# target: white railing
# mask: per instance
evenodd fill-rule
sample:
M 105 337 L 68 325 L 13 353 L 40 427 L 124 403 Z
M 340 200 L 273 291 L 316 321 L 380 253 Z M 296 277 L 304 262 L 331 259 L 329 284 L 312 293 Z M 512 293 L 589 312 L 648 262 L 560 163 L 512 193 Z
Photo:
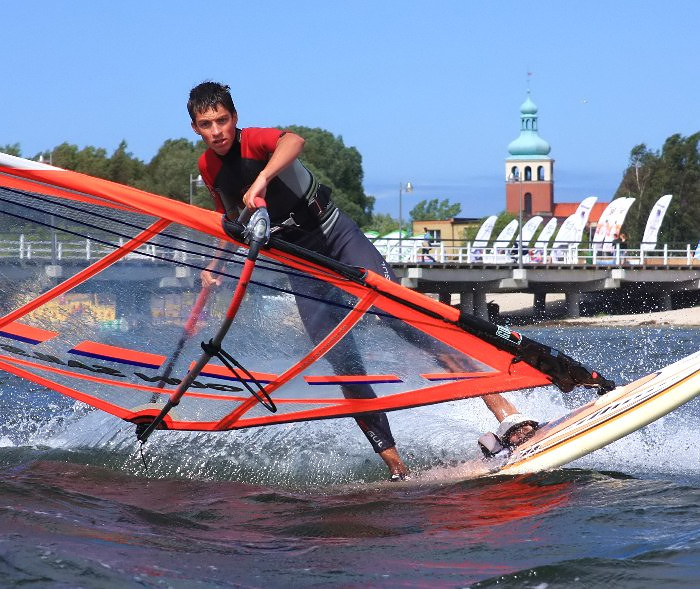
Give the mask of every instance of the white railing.
M 7 261 L 49 261 L 59 263 L 63 261 L 85 261 L 90 262 L 98 260 L 117 249 L 88 239 L 73 241 L 56 240 L 55 245 L 52 240 L 29 240 L 22 234 L 16 239 L 8 239 L 0 240 L 0 260 Z M 145 244 L 122 258 L 130 261 L 159 262 L 165 259 L 183 263 L 204 258 L 201 254 L 179 251 L 175 251 L 152 244 Z M 119 248 L 125 243 L 121 238 L 118 243 Z
M 695 247 L 688 244 L 673 248 L 665 244 L 653 250 L 609 248 L 583 248 L 575 243 L 555 248 L 523 248 L 522 263 L 528 265 L 592 265 L 596 266 L 617 265 L 642 265 L 647 266 L 700 265 L 700 259 L 695 258 Z M 431 243 L 429 248 L 424 247 L 422 240 L 407 238 L 401 240 L 384 238 L 375 241 L 375 245 L 382 255 L 391 263 L 424 264 L 456 264 L 519 265 L 518 245 L 505 248 L 474 248 L 470 242 L 443 240 Z M 20 234 L 17 239 L 0 239 L 0 260 L 9 261 L 95 261 L 114 251 L 114 248 L 90 240 L 66 241 L 57 240 L 55 244 L 49 240 L 30 240 Z M 158 262 L 164 259 L 182 263 L 203 259 L 203 254 L 172 250 L 152 244 L 146 244 L 123 257 L 127 261 Z M 120 239 L 119 247 L 125 242 Z
M 604 249 L 599 245 L 593 248 L 584 248 L 577 244 L 571 243 L 555 248 L 547 247 L 541 248 L 523 247 L 522 262 L 528 265 L 658 265 L 700 265 L 700 259 L 695 257 L 695 247 L 687 244 L 672 249 L 667 243 L 655 249 L 620 249 L 619 245 L 609 246 Z M 444 240 L 431 243 L 429 248 L 425 248 L 420 240 L 403 239 L 399 248 L 399 239 L 383 239 L 374 243 L 378 250 L 391 263 L 428 264 L 438 263 L 445 264 L 472 264 L 517 265 L 519 261 L 519 254 L 517 245 L 506 248 L 495 248 L 491 246 L 483 248 L 474 248 L 471 243 Z

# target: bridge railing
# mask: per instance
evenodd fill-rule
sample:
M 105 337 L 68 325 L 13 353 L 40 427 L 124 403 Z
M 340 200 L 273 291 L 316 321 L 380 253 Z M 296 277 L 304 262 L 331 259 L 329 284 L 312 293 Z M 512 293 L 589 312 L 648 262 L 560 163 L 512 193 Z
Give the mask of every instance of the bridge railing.
M 541 248 L 523 247 L 521 263 L 529 265 L 578 265 L 655 266 L 700 265 L 700 259 L 696 258 L 696 248 L 688 244 L 664 244 L 656 248 L 622 249 L 617 245 L 606 244 L 583 248 L 577 243 L 568 243 L 555 248 L 547 247 Z M 470 242 L 444 240 L 432 242 L 428 248 L 422 240 L 408 238 L 400 239 L 383 239 L 375 241 L 375 246 L 390 263 L 423 264 L 454 264 L 519 265 L 520 259 L 517 244 L 505 247 L 476 247 Z M 50 261 L 55 264 L 64 261 L 95 261 L 115 250 L 111 247 L 88 239 L 80 240 L 32 240 L 21 234 L 15 239 L 0 239 L 0 261 Z M 162 258 L 182 262 L 204 259 L 202 253 L 177 251 L 151 244 L 146 244 L 124 257 L 128 261 L 157 262 Z M 120 239 L 119 245 L 123 245 L 124 240 Z
M 89 239 L 65 241 L 61 240 L 31 240 L 20 234 L 17 239 L 6 239 L 0 240 L 0 260 L 25 262 L 38 261 L 56 263 L 64 261 L 78 261 L 93 262 L 116 250 L 115 248 Z M 205 258 L 201 253 L 176 251 L 153 244 L 145 244 L 134 251 L 124 256 L 125 260 L 158 263 L 162 258 L 182 262 Z M 120 238 L 117 246 L 122 246 L 125 241 Z
M 684 265 L 700 265 L 700 258 L 695 258 L 696 247 L 689 244 L 678 244 L 673 247 L 667 243 L 655 248 L 620 248 L 619 244 L 598 244 L 593 247 L 581 247 L 579 243 L 568 243 L 554 247 L 522 247 L 522 263 L 529 265 L 540 265 L 557 264 L 585 266 L 590 265 L 631 265 L 655 266 Z M 429 248 L 420 240 L 409 239 L 383 239 L 374 243 L 380 252 L 390 263 L 427 264 L 490 264 L 501 265 L 505 264 L 518 265 L 520 260 L 517 244 L 504 247 L 475 247 L 469 242 L 443 240 L 431 243 Z

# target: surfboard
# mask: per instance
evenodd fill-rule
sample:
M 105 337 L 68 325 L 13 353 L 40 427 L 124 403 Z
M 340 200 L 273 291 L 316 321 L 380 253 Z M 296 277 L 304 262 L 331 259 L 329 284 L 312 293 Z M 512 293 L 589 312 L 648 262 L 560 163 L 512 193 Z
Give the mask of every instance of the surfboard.
M 586 455 L 611 443 L 657 420 L 700 394 L 700 351 L 693 354 L 624 386 L 619 387 L 557 419 L 542 426 L 533 437 L 515 449 L 501 465 L 493 467 L 489 474 L 512 475 L 536 472 L 556 468 Z

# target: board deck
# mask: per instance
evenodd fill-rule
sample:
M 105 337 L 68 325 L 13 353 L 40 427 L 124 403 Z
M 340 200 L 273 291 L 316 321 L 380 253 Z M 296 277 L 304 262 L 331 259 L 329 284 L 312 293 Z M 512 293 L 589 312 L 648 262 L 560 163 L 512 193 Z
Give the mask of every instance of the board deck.
M 490 474 L 514 475 L 541 471 L 561 466 L 603 447 L 657 420 L 700 394 L 700 351 L 624 386 L 619 387 L 560 418 L 543 425 L 532 438 L 517 448 L 501 466 L 492 468 Z

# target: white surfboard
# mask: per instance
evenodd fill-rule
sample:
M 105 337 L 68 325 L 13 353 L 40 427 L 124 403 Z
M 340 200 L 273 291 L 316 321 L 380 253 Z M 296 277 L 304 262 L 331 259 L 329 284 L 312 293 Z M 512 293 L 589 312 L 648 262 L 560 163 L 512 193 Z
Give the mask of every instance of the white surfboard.
M 511 475 L 536 472 L 561 466 L 603 447 L 655 421 L 700 394 L 700 351 L 625 386 L 618 387 L 610 392 L 558 419 L 543 425 L 532 438 L 514 450 L 505 463 L 491 471 L 491 474 Z

